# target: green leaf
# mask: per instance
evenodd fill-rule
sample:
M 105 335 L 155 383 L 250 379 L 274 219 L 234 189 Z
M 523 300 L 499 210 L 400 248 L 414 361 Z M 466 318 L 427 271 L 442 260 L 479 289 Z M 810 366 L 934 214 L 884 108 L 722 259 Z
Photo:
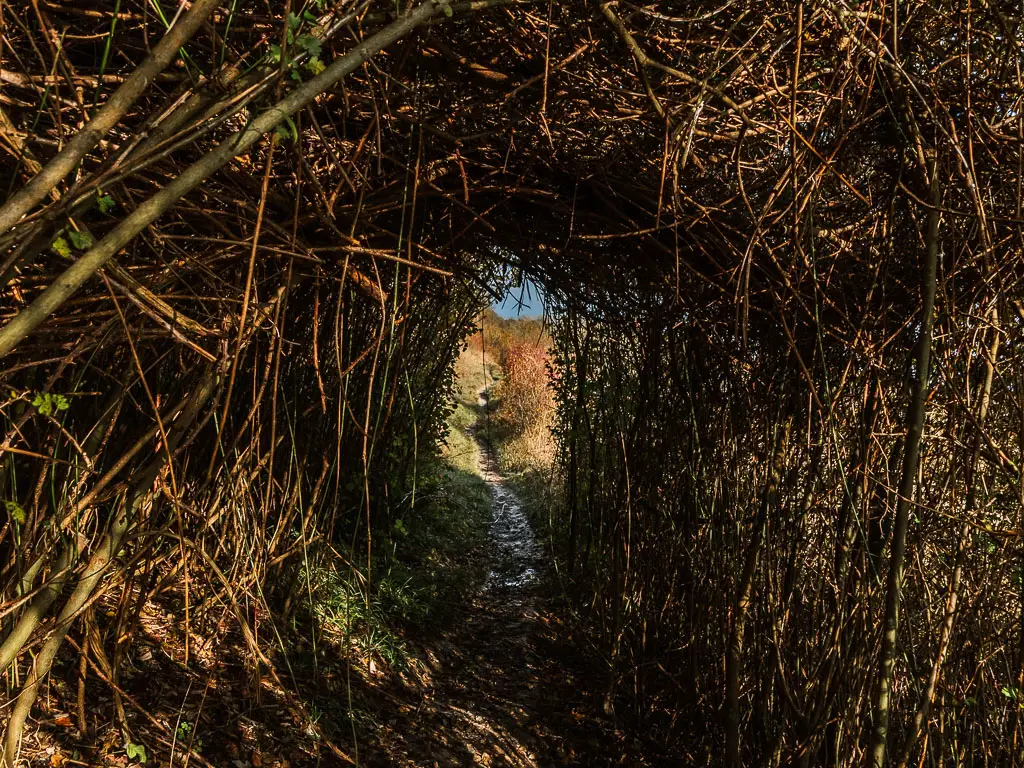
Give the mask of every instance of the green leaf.
M 315 23 L 318 21 L 317 17 L 313 14 L 307 9 L 302 12 L 302 18 L 311 23 Z M 318 7 L 321 7 L 319 3 L 318 2 Z
M 145 764 L 147 761 L 146 751 L 144 745 L 140 744 L 136 744 L 129 741 L 125 745 L 125 752 L 128 759 L 137 759 L 140 763 Z
M 312 35 L 305 34 L 298 37 L 296 44 L 307 52 L 313 57 L 319 57 L 322 49 L 322 44 L 320 40 Z
M 394 528 L 395 532 L 404 537 L 408 535 L 408 530 L 405 525 L 402 519 L 396 519 L 394 524 Z
M 298 29 L 302 22 L 302 18 L 293 12 L 289 12 L 288 19 L 288 25 L 289 29 L 294 31 Z
M 53 405 L 49 396 L 50 395 L 37 394 L 32 401 L 32 405 L 35 406 L 42 415 L 51 415 L 53 411 Z
M 305 62 L 305 67 L 312 75 L 317 75 L 324 71 L 326 67 L 320 58 L 314 56 Z
M 57 254 L 65 258 L 70 258 L 72 254 L 71 248 L 66 239 L 62 237 L 58 237 L 52 242 L 51 246 Z
M 113 197 L 108 194 L 106 195 L 98 196 L 97 203 L 98 207 L 101 213 L 108 214 L 116 207 L 116 202 Z
M 68 231 L 68 237 L 73 247 L 78 250 L 86 250 L 92 246 L 95 242 L 94 238 L 89 232 L 83 231 Z
M 40 414 L 48 416 L 53 414 L 58 411 L 67 410 L 70 406 L 70 402 L 66 396 L 57 394 L 45 393 L 37 393 L 32 401 L 32 405 L 37 408 Z
M 269 53 L 268 55 L 271 61 L 278 64 L 281 60 L 282 52 L 281 46 L 277 44 L 271 44 L 269 48 Z
M 293 142 L 298 142 L 298 133 L 297 128 L 294 122 L 291 118 L 286 116 L 283 122 L 278 124 L 275 129 L 275 133 L 281 140 L 291 138 Z
M 15 501 L 5 501 L 5 508 L 10 518 L 19 524 L 24 525 L 26 518 L 25 510 Z

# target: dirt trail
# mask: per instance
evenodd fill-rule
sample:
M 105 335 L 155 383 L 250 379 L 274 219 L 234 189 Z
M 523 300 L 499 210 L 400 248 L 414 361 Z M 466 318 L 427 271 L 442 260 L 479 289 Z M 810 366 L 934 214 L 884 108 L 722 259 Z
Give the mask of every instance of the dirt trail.
M 368 749 L 367 764 L 426 768 L 456 766 L 513 766 L 517 768 L 545 768 L 549 766 L 640 766 L 657 764 L 644 759 L 638 744 L 616 729 L 610 720 L 600 716 L 601 667 L 581 658 L 553 607 L 542 549 L 514 491 L 504 483 L 492 450 L 478 430 L 482 474 L 492 491 L 493 504 L 488 578 L 473 599 L 426 653 L 431 665 L 430 684 L 417 700 L 409 699 L 382 734 L 379 754 Z M 481 406 L 486 406 L 486 396 L 481 394 Z
M 491 492 L 493 513 L 489 533 L 495 547 L 494 560 L 484 588 L 485 593 L 489 591 L 499 591 L 525 602 L 530 601 L 533 596 L 531 588 L 538 583 L 538 571 L 542 566 L 543 553 L 518 497 L 506 484 L 500 472 L 496 457 L 485 437 L 478 428 L 474 436 L 480 449 L 480 472 Z M 488 403 L 487 391 L 480 391 L 479 406 L 486 410 Z

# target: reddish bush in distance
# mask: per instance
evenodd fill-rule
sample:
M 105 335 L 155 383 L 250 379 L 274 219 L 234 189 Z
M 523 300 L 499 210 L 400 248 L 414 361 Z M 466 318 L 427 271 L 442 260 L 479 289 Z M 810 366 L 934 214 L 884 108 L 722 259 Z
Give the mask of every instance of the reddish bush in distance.
M 503 364 L 504 376 L 496 391 L 500 404 L 499 417 L 513 435 L 521 435 L 531 430 L 546 420 L 552 408 L 552 397 L 549 387 L 547 350 L 540 345 L 514 341 L 505 348 Z

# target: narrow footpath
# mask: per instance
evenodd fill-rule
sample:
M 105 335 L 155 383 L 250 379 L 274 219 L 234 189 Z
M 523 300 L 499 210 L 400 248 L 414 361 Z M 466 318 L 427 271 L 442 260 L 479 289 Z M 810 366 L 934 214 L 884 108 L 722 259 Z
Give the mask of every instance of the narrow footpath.
M 366 764 L 426 768 L 458 766 L 513 766 L 517 768 L 545 768 L 549 766 L 641 766 L 664 764 L 643 758 L 641 745 L 616 728 L 612 720 L 600 714 L 603 677 L 599 660 L 581 654 L 559 616 L 544 555 L 520 501 L 500 473 L 494 452 L 480 429 L 473 430 L 480 449 L 480 470 L 491 491 L 493 506 L 488 552 L 467 554 L 487 557 L 490 573 L 472 601 L 448 627 L 442 629 L 426 655 L 431 667 L 428 688 L 398 707 L 397 715 L 380 736 L 380 747 L 367 749 Z M 486 410 L 487 394 L 481 393 L 480 405 Z

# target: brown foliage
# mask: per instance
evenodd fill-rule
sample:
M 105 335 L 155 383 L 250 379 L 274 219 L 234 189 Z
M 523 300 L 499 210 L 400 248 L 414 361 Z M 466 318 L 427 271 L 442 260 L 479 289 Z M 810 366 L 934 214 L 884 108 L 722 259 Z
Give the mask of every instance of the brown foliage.
M 500 402 L 499 417 L 513 437 L 521 435 L 537 428 L 549 418 L 553 406 L 552 395 L 549 386 L 547 351 L 539 345 L 513 342 L 505 347 L 502 357 L 503 377 L 494 392 Z

